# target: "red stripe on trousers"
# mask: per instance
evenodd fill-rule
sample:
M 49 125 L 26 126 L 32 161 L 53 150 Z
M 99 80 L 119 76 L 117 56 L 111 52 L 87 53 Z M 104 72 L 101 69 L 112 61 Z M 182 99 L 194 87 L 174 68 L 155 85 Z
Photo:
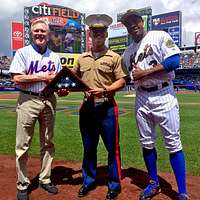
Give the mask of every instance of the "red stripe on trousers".
M 119 152 L 119 132 L 118 128 L 119 130 L 118 117 L 118 108 L 116 103 L 114 99 L 113 101 L 114 105 L 114 111 L 116 118 L 116 155 L 117 167 L 119 179 L 121 180 L 121 164 Z

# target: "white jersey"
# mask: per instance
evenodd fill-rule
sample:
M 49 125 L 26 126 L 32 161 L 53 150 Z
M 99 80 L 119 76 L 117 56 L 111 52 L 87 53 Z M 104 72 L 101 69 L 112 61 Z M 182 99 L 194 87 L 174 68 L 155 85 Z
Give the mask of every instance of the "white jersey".
M 136 64 L 137 63 L 141 69 L 148 69 L 153 67 L 153 65 L 160 64 L 167 58 L 173 55 L 181 53 L 179 49 L 175 44 L 169 34 L 163 31 L 149 31 L 142 40 L 138 43 L 133 42 L 125 51 L 123 55 L 123 60 L 125 65 L 130 72 L 132 64 L 132 63 Z M 138 86 L 151 87 L 160 84 L 160 83 L 172 81 L 174 78 L 174 72 L 170 72 L 162 71 L 162 72 L 148 76 L 136 81 L 134 81 L 135 87 L 138 88 Z
M 35 74 L 39 75 L 42 74 L 47 74 L 50 72 L 56 73 L 61 70 L 62 66 L 61 67 L 60 59 L 58 55 L 47 48 L 46 52 L 43 54 L 38 53 L 32 46 L 33 45 L 28 45 L 28 46 L 18 49 L 14 57 L 9 70 L 9 73 L 16 74 L 34 75 Z M 34 82 L 21 85 L 17 88 L 38 93 L 43 90 L 47 83 L 43 81 L 39 82 Z

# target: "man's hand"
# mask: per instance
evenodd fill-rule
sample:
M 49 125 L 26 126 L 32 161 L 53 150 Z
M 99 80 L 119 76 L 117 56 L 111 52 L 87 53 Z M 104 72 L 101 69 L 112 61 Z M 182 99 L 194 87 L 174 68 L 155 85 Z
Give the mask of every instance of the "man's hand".
M 59 97 L 66 96 L 69 94 L 69 90 L 65 89 L 59 89 L 57 92 L 57 94 Z
M 147 75 L 146 72 L 147 71 L 142 69 L 137 65 L 135 65 L 132 71 L 132 75 L 134 80 L 138 80 L 142 78 Z
M 165 70 L 163 66 L 164 65 L 158 64 L 157 65 L 153 65 L 153 66 L 149 68 L 144 70 L 142 69 L 137 65 L 135 65 L 132 71 L 132 73 L 134 80 L 138 80 L 144 77 L 149 75 L 150 76 L 151 74 L 155 74 L 159 75 L 159 73 L 163 73 L 161 72 Z
M 105 93 L 105 89 L 101 88 L 94 88 L 96 89 L 92 89 L 88 91 L 90 94 L 98 97 L 102 97 L 104 94 Z

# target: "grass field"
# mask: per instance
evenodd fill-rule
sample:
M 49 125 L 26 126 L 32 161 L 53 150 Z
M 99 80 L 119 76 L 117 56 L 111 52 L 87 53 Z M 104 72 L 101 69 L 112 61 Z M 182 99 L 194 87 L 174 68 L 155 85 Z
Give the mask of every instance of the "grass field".
M 55 133 L 54 141 L 56 148 L 56 152 L 55 159 L 71 161 L 77 162 L 81 162 L 82 158 L 82 146 L 78 123 L 78 112 L 82 97 L 82 94 L 78 93 L 72 93 L 66 97 L 58 98 Z M 178 94 L 179 103 L 180 105 L 181 127 L 181 135 L 185 153 L 186 154 L 187 174 L 200 176 L 200 170 L 199 166 L 200 160 L 200 146 L 199 148 L 200 140 L 200 107 L 199 94 Z M 135 168 L 145 169 L 140 146 L 138 139 L 138 134 L 133 113 L 133 107 L 134 97 L 125 97 L 126 92 L 119 92 L 116 96 L 119 108 L 120 138 L 122 165 L 124 167 L 137 167 Z M 8 154 L 13 155 L 15 146 L 15 129 L 16 125 L 15 118 L 16 117 L 15 110 L 15 106 L 16 100 L 0 100 L 0 123 L 1 127 L 0 132 L 0 154 Z M 166 171 L 170 172 L 172 171 L 170 167 L 167 150 L 164 147 L 164 145 L 158 129 L 157 149 L 158 155 L 158 165 L 159 171 Z M 34 135 L 30 152 L 31 155 L 39 155 L 39 146 L 38 127 L 37 125 Z M 98 148 L 98 163 L 105 164 L 107 163 L 107 153 L 101 139 Z

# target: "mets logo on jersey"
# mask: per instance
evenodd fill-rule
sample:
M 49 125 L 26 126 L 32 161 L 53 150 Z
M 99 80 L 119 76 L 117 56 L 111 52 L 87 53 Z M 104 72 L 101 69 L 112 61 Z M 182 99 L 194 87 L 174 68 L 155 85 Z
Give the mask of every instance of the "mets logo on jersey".
M 39 60 L 35 61 L 31 61 L 30 65 L 28 69 L 27 74 L 32 74 L 42 72 L 47 72 L 56 71 L 56 69 L 55 65 L 53 61 L 49 60 L 46 65 L 39 66 L 38 63 L 39 65 Z
M 136 54 L 136 52 L 130 56 L 130 63 L 132 66 L 132 64 L 136 65 L 137 63 L 142 61 L 150 55 L 153 55 L 153 50 L 150 44 L 146 44 L 142 52 L 138 55 L 137 60 L 136 57 L 137 52 Z
M 130 55 L 130 64 L 129 71 L 132 71 L 133 67 L 133 65 L 137 65 L 139 61 L 140 62 L 141 62 L 150 55 L 153 55 L 153 47 L 152 49 L 151 44 L 146 44 L 142 52 L 138 55 L 137 60 L 136 57 L 137 52 L 133 53 L 135 54 Z
M 153 50 L 150 44 L 146 44 L 144 48 L 144 58 L 145 58 L 150 55 L 153 55 Z

